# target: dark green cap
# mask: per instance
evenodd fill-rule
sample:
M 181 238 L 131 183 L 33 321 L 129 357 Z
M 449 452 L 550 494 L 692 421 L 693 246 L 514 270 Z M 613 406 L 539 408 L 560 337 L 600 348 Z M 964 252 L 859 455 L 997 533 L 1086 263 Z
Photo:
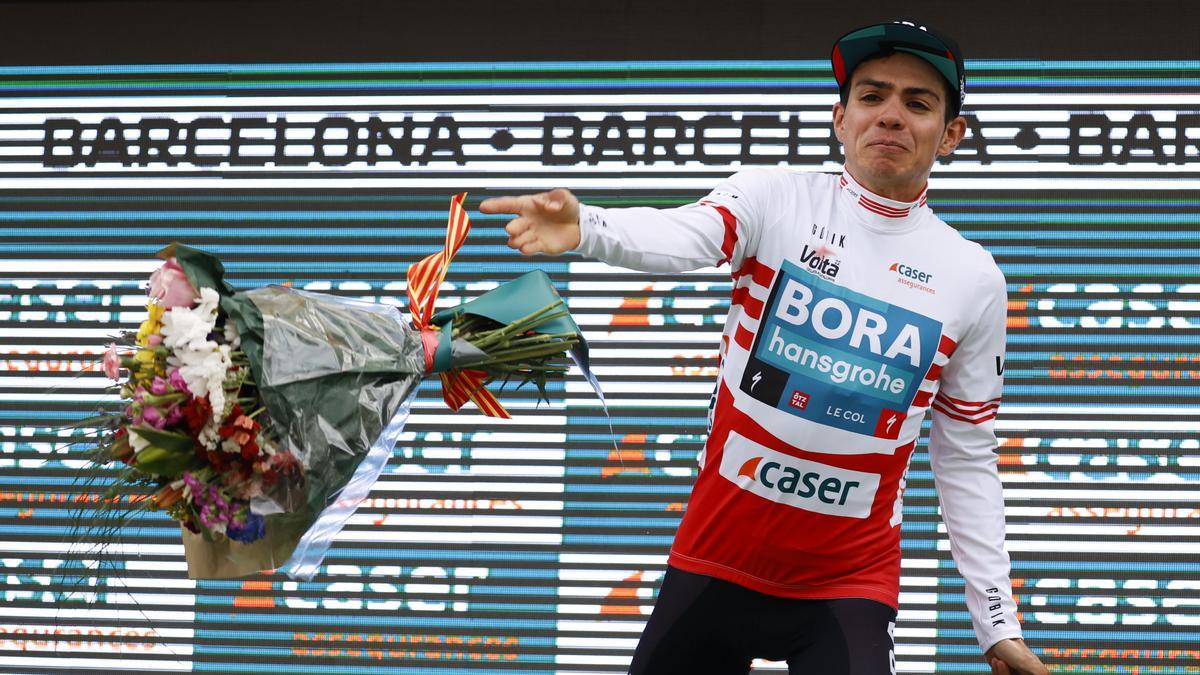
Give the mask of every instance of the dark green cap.
M 850 77 L 856 67 L 865 60 L 876 55 L 897 52 L 905 52 L 920 57 L 932 65 L 950 84 L 952 90 L 959 93 L 948 102 L 955 115 L 960 111 L 965 95 L 965 74 L 961 51 L 956 42 L 948 36 L 928 26 L 913 20 L 900 19 L 893 22 L 863 27 L 847 33 L 836 41 L 831 54 L 831 63 L 839 88 L 843 88 L 849 83 Z

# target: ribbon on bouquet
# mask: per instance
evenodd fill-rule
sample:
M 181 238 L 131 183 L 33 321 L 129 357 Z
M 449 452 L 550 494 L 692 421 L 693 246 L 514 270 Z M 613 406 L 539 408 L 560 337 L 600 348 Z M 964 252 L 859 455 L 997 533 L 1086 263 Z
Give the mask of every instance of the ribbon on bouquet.
M 473 401 L 485 415 L 507 419 L 511 417 L 494 395 L 484 386 L 487 376 L 484 371 L 469 369 L 449 369 L 451 337 L 450 324 L 446 324 L 439 332 L 430 326 L 438 293 L 450 265 L 470 230 L 470 219 L 463 205 L 467 194 L 463 192 L 452 196 L 449 214 L 444 248 L 407 268 L 407 292 L 413 326 L 420 330 L 425 348 L 427 371 L 438 373 L 442 383 L 444 401 L 451 410 L 457 411 L 469 400 Z

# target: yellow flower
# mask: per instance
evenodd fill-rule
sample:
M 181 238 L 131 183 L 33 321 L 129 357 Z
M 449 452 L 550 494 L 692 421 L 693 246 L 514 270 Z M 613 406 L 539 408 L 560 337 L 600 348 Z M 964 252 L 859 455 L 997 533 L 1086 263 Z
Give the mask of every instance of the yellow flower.
M 161 319 L 166 310 L 163 306 L 156 303 L 147 304 L 148 318 L 141 323 L 136 338 L 136 342 L 139 346 L 144 347 L 148 346 L 148 339 L 150 335 L 161 333 L 162 326 Z
M 137 371 L 134 375 L 134 380 L 140 383 L 149 382 L 155 374 L 161 376 L 165 375 L 165 359 L 159 359 L 155 349 L 139 349 L 134 355 L 134 359 L 137 363 Z

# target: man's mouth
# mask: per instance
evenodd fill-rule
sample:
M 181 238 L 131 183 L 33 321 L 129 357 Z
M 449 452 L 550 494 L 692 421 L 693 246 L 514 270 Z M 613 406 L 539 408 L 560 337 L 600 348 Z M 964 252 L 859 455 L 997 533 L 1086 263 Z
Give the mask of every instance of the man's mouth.
M 883 139 L 869 142 L 868 147 L 881 147 L 885 149 L 904 151 L 908 148 L 899 142 Z

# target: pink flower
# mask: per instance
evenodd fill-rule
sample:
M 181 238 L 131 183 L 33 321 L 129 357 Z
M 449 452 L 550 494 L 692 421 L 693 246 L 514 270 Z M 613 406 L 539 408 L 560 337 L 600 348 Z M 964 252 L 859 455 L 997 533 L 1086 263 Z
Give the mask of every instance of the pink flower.
M 147 406 L 143 408 L 142 414 L 143 422 L 157 429 L 162 429 L 165 424 L 165 419 L 157 408 L 151 406 Z
M 117 352 L 115 344 L 110 344 L 109 348 L 104 354 L 102 360 L 102 365 L 105 375 L 111 379 L 116 380 L 119 378 L 120 363 L 120 358 Z
M 170 308 L 180 306 L 191 307 L 198 296 L 197 291 L 191 286 L 183 269 L 173 256 L 160 268 L 152 274 L 150 281 L 149 296 L 165 307 Z
M 160 377 L 156 376 L 153 379 L 150 390 L 153 395 L 163 395 L 170 392 L 167 381 Z
M 177 391 L 184 392 L 190 394 L 191 393 L 185 381 L 178 368 L 173 368 L 168 374 L 168 383 Z
M 147 336 L 146 340 L 147 346 L 152 348 L 158 346 L 162 343 L 163 339 L 161 335 L 156 333 Z
M 173 427 L 184 419 L 184 415 L 179 406 L 173 406 L 166 416 L 164 422 L 164 426 L 169 427 Z

